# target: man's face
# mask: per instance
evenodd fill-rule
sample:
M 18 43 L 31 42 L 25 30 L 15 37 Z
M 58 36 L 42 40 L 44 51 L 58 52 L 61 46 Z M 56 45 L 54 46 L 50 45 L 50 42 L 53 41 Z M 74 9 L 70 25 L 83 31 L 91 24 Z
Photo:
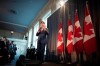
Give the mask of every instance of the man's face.
M 41 27 L 46 28 L 46 27 L 45 23 L 41 23 Z
M 1 39 L 4 41 L 6 41 L 6 38 Z

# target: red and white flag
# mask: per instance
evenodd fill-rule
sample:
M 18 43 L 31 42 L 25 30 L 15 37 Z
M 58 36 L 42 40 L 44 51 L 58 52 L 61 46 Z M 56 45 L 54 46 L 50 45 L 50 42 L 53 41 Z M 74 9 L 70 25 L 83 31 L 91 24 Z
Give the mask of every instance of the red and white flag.
M 67 49 L 69 55 L 70 54 L 73 52 L 73 28 L 71 20 L 69 18 L 68 24 L 68 28 L 67 41 L 67 47 L 66 45 Z
M 60 22 L 59 27 L 58 36 L 57 41 L 58 39 L 57 44 L 57 48 L 58 54 L 62 54 L 64 51 L 64 44 L 63 40 L 62 27 L 62 22 Z
M 74 47 L 77 53 L 79 53 L 83 51 L 83 36 L 81 28 L 79 21 L 77 10 L 76 10 L 75 14 L 75 18 L 74 29 Z
M 97 48 L 96 41 L 95 34 L 92 22 L 88 8 L 88 5 L 86 5 L 85 14 L 84 27 L 84 47 L 86 54 L 90 54 L 94 52 L 96 52 Z

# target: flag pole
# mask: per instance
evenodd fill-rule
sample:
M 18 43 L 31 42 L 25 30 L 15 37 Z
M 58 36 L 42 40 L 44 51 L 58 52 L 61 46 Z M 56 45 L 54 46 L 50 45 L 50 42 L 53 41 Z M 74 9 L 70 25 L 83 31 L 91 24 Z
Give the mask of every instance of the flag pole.
M 66 47 L 67 51 L 68 60 L 67 64 L 71 64 L 71 54 L 68 53 L 67 44 L 68 40 L 66 43 Z M 68 24 L 68 22 L 71 16 L 69 12 L 69 8 L 70 6 L 68 1 L 68 15 L 67 26 Z M 68 36 L 68 27 L 67 28 L 67 38 Z
M 62 16 L 63 12 L 62 14 L 63 10 L 64 12 L 63 7 L 65 7 L 65 6 L 64 4 L 60 9 L 60 20 L 62 23 L 62 35 L 63 33 L 63 21 Z M 63 49 L 64 50 L 61 54 L 61 58 L 60 56 L 61 62 L 59 63 L 64 63 L 64 61 L 65 53 L 64 55 L 65 51 L 64 46 Z M 63 37 L 65 36 L 63 35 L 62 39 L 63 38 L 63 47 L 64 45 L 64 38 Z

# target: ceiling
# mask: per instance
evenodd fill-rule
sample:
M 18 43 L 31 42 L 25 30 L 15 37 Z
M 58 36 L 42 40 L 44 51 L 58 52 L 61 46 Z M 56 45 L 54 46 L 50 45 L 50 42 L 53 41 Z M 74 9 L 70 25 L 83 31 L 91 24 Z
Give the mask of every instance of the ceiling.
M 0 29 L 9 30 L 19 32 L 24 33 L 26 29 L 28 29 L 29 26 L 41 10 L 41 9 L 47 4 L 48 0 L 0 0 Z

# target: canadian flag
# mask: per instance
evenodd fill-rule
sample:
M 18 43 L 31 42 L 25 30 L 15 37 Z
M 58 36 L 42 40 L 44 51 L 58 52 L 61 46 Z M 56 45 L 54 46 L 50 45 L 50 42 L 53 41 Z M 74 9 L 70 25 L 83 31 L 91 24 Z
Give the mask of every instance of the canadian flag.
M 86 54 L 93 54 L 91 53 L 96 52 L 97 48 L 96 41 L 95 34 L 92 22 L 88 8 L 88 5 L 86 4 L 85 14 L 84 27 L 84 47 Z
M 69 18 L 68 23 L 68 28 L 67 41 L 67 47 L 66 45 L 67 49 L 69 55 L 70 54 L 73 52 L 73 28 L 71 20 Z
M 83 36 L 80 24 L 79 22 L 77 10 L 76 10 L 75 14 L 75 18 L 74 29 L 74 47 L 77 53 L 79 53 L 83 51 Z
M 64 44 L 63 40 L 62 27 L 62 22 L 60 22 L 59 26 L 58 37 L 57 41 L 58 39 L 57 44 L 57 48 L 58 54 L 62 54 L 64 51 Z

